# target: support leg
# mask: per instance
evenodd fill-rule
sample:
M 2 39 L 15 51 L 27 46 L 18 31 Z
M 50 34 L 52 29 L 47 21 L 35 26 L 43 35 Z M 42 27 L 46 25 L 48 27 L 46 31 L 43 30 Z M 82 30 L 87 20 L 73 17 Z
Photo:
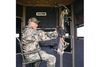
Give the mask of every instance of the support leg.
M 60 54 L 60 67 L 63 67 L 63 54 Z
M 26 67 L 25 64 L 22 64 L 22 67 Z

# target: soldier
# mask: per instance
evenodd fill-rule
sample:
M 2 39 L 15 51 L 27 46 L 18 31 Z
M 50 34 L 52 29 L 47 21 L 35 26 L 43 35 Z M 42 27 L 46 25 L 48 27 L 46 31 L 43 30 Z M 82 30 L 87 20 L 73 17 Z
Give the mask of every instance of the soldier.
M 28 52 L 35 51 L 37 49 L 41 49 L 38 42 L 41 41 L 43 41 L 53 39 L 57 37 L 58 35 L 56 31 L 50 32 L 45 32 L 41 30 L 37 30 L 38 24 L 39 23 L 41 22 L 39 21 L 35 18 L 33 17 L 34 18 L 30 18 L 28 21 L 29 25 L 28 23 L 28 27 L 27 25 L 24 30 L 22 32 L 22 38 L 23 50 L 24 52 Z M 49 54 L 44 51 L 41 50 L 39 53 L 40 53 L 40 55 L 39 57 L 38 53 L 31 54 L 25 55 L 26 60 L 28 61 L 32 61 L 40 59 L 40 57 L 41 55 L 42 60 L 47 61 L 47 67 L 55 67 L 56 59 L 57 58 L 53 55 Z

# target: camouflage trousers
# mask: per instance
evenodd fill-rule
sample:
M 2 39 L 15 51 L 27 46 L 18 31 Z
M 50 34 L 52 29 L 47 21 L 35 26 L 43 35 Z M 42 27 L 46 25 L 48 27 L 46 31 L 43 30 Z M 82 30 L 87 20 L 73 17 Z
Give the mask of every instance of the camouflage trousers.
M 56 59 L 57 58 L 53 55 L 49 54 L 44 51 L 41 50 L 39 53 L 40 53 L 40 56 L 39 55 L 38 53 L 32 54 L 29 55 L 27 60 L 29 61 L 33 61 L 41 59 L 42 57 L 42 60 L 47 61 L 47 67 L 55 67 Z M 40 57 L 41 56 L 41 58 Z

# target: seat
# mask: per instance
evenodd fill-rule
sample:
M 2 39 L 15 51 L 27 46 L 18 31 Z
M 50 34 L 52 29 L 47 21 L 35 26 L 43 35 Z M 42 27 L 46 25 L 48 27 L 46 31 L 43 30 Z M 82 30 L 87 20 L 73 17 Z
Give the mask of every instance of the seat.
M 22 43 L 18 37 L 16 37 L 20 45 L 21 53 L 23 61 L 22 64 L 23 62 L 23 67 L 27 66 L 26 65 L 26 64 L 30 64 L 31 63 L 32 64 L 31 67 L 33 64 L 34 63 L 40 61 L 42 62 L 42 59 L 39 52 L 41 50 L 39 49 L 38 49 L 32 52 L 23 53 L 25 52 L 23 52 Z M 24 56 L 24 55 L 28 54 L 32 54 L 30 53 L 38 53 L 40 57 L 40 60 L 32 61 L 27 61 Z

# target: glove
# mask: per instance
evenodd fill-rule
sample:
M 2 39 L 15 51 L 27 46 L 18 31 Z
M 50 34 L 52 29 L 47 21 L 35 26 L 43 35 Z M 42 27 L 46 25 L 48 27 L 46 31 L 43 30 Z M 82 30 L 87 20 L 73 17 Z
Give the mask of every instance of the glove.
M 62 37 L 64 34 L 65 36 L 66 31 L 63 29 L 62 29 L 58 30 L 59 37 L 60 35 Z

